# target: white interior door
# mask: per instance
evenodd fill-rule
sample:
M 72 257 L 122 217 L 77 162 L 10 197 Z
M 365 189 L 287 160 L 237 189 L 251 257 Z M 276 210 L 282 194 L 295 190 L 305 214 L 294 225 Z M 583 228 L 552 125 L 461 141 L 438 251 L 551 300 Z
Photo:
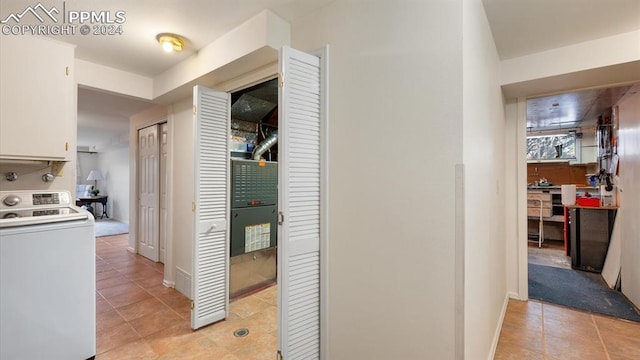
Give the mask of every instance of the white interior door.
M 193 301 L 191 327 L 195 329 L 226 318 L 228 308 L 229 215 L 230 208 L 229 199 L 229 151 L 228 147 L 230 127 L 230 94 L 214 91 L 197 85 L 194 89 L 194 133 L 195 139 L 194 157 L 195 170 L 194 217 L 193 266 L 192 272 L 193 290 Z
M 165 263 L 168 218 L 167 205 L 167 195 L 168 173 L 167 169 L 168 149 L 168 124 L 163 122 L 160 126 L 160 149 L 159 184 L 159 196 L 160 194 L 159 203 L 160 212 L 159 221 L 159 260 L 161 263 Z
M 284 46 L 280 53 L 279 69 L 281 76 L 279 91 L 279 185 L 278 262 L 280 266 L 278 270 L 279 338 L 279 352 L 283 359 L 320 359 L 320 293 L 321 285 L 320 258 L 321 238 L 324 234 L 324 207 L 326 169 L 325 140 L 326 123 L 325 119 L 326 65 L 326 50 L 320 58 Z
M 138 232 L 138 252 L 153 261 L 159 261 L 158 239 L 159 209 L 159 154 L 158 125 L 154 125 L 138 130 L 138 162 L 139 182 L 138 187 L 139 191 Z

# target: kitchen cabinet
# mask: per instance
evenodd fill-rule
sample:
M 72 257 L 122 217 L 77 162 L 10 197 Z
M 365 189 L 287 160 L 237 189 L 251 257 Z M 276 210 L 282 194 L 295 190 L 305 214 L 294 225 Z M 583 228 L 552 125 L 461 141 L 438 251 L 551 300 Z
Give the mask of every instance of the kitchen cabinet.
M 531 239 L 537 239 L 540 223 L 540 206 L 542 200 L 542 209 L 544 240 L 564 241 L 566 250 L 568 249 L 565 237 L 565 207 L 562 205 L 561 186 L 530 186 L 528 190 L 527 197 L 528 233 Z M 597 197 L 600 189 L 593 187 L 579 187 L 577 193 L 580 197 L 588 193 Z
M 547 218 L 552 216 L 552 195 L 548 193 L 528 193 L 527 212 L 528 217 L 536 217 L 540 218 L 541 213 L 543 218 Z
M 33 159 L 67 161 L 71 160 L 75 149 L 76 119 L 76 93 L 73 69 L 74 59 L 74 47 L 57 41 L 31 36 L 7 36 L 2 37 L 0 44 L 0 113 L 0 159 Z
M 543 223 L 544 240 L 562 240 L 563 236 L 560 225 L 561 217 L 556 216 L 556 203 L 559 198 L 559 194 L 552 193 L 548 190 L 529 190 L 527 196 L 528 233 L 530 238 L 538 239 L 540 226 L 540 216 L 542 213 Z

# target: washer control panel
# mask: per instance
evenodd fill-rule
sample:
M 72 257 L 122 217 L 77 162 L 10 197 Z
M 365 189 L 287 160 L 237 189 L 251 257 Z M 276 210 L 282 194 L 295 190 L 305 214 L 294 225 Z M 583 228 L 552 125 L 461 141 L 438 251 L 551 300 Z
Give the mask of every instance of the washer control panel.
M 0 191 L 0 209 L 18 209 L 37 207 L 47 207 L 65 205 L 72 205 L 70 192 L 65 191 L 33 191 L 29 192 L 25 191 L 18 191 L 12 192 L 4 191 Z
M 59 193 L 50 193 L 42 194 L 38 193 L 40 194 L 33 194 L 32 197 L 33 204 L 34 206 L 43 205 L 60 204 L 60 197 Z
M 12 195 L 7 195 L 3 200 L 3 204 L 7 206 L 14 206 L 18 205 L 21 201 L 21 199 L 19 196 L 11 194 Z

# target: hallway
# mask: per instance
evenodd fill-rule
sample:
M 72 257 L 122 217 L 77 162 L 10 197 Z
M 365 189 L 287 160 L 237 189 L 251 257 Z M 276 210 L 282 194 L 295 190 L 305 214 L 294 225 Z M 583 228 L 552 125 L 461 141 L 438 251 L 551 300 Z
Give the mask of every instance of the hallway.
M 96 265 L 97 359 L 194 359 L 247 360 L 274 359 L 277 345 L 277 290 L 274 286 L 230 304 L 231 315 L 227 321 L 212 325 L 195 332 L 190 329 L 190 301 L 180 293 L 162 285 L 163 266 L 127 251 L 128 234 L 96 238 Z M 598 360 L 628 360 L 640 358 L 640 324 L 587 313 L 541 302 L 509 300 L 495 359 Z M 233 331 L 245 327 L 251 331 L 247 337 L 233 337 Z
M 163 265 L 127 251 L 128 234 L 96 238 L 96 278 L 97 360 L 118 359 L 175 359 L 258 360 L 275 358 L 277 343 L 277 288 L 273 286 L 247 297 L 237 300 L 230 304 L 230 315 L 227 320 L 201 329 L 195 332 L 190 329 L 190 301 L 180 293 L 162 285 Z M 235 337 L 233 332 L 242 328 L 249 329 L 249 334 L 244 337 Z

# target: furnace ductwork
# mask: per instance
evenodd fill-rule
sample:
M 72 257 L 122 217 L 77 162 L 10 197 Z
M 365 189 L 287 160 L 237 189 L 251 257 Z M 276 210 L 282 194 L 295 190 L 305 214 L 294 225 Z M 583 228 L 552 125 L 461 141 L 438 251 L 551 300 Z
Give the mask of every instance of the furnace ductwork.
M 252 156 L 252 160 L 260 160 L 263 154 L 276 144 L 278 141 L 278 133 L 275 129 L 271 134 L 254 149 Z

